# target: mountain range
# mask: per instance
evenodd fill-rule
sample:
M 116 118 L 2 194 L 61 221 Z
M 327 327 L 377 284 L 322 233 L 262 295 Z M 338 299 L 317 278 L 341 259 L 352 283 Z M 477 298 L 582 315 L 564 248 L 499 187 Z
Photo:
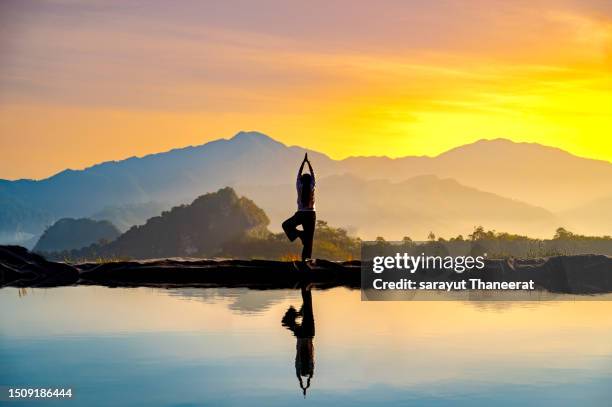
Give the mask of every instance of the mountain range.
M 565 226 L 579 233 L 608 234 L 612 224 L 610 216 L 594 222 L 584 211 L 605 210 L 612 201 L 612 163 L 578 157 L 559 149 L 532 143 L 516 143 L 505 139 L 483 140 L 456 148 L 434 157 L 353 157 L 336 161 L 324 154 L 296 146 L 287 146 L 259 132 L 240 132 L 230 139 L 221 139 L 197 146 L 186 147 L 152 155 L 102 163 L 82 170 L 66 170 L 43 180 L 0 180 L 0 237 L 5 243 L 39 235 L 55 220 L 65 217 L 97 217 L 106 212 L 121 219 L 121 208 L 131 208 L 130 216 L 123 216 L 122 230 L 130 226 L 124 221 L 144 223 L 134 213 L 147 213 L 162 203 L 168 207 L 192 201 L 197 196 L 229 186 L 255 201 L 271 217 L 271 230 L 278 230 L 278 223 L 295 210 L 295 176 L 304 152 L 308 152 L 317 176 L 317 201 L 319 217 L 335 225 L 344 227 L 366 239 L 380 235 L 396 240 L 406 235 L 422 240 L 429 231 L 444 235 L 469 233 L 475 225 L 537 236 L 551 236 L 556 226 Z M 138 211 L 140 205 L 150 209 Z

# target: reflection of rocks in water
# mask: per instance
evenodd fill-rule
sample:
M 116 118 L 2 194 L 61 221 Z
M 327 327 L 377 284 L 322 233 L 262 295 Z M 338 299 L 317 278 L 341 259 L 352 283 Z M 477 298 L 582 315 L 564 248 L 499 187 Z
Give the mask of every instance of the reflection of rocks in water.
M 568 296 L 565 294 L 553 293 L 548 291 L 542 290 L 529 291 L 521 290 L 472 290 L 467 293 L 468 301 L 473 302 L 487 302 L 491 301 L 504 302 L 512 302 L 517 301 L 530 302 L 549 301 L 562 298 Z
M 216 303 L 223 300 L 230 300 L 231 302 L 227 308 L 242 314 L 250 314 L 263 312 L 273 305 L 283 301 L 286 299 L 296 298 L 297 294 L 292 290 L 256 290 L 245 288 L 226 288 L 222 289 L 214 288 L 182 288 L 178 289 L 171 289 L 167 291 L 170 295 L 191 299 L 198 300 L 208 303 Z
M 468 301 L 463 304 L 468 304 L 482 311 L 501 312 L 511 311 L 515 309 L 534 309 L 542 306 L 546 304 L 552 304 L 543 301 L 539 302 L 535 301 L 533 302 L 517 301 L 519 302 L 511 301 L 498 301 L 494 300 L 490 301 L 479 301 Z
M 515 293 L 513 294 L 508 292 L 496 295 L 489 293 L 481 297 L 476 296 L 467 301 L 462 302 L 484 311 L 508 311 L 519 308 L 526 309 L 530 309 L 540 308 L 543 306 L 554 306 L 555 303 L 566 301 L 612 301 L 612 294 L 582 295 L 564 294 L 552 293 L 545 291 L 538 291 L 534 293 Z

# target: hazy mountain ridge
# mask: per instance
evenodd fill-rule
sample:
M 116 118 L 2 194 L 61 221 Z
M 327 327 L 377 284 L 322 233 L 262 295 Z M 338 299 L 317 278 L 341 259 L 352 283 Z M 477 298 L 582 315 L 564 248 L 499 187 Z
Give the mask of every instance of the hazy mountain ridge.
M 503 139 L 482 140 L 455 148 L 434 157 L 406 157 L 391 159 L 387 157 L 351 157 L 342 161 L 343 167 L 350 173 L 361 173 L 368 178 L 382 178 L 398 181 L 406 178 L 407 174 L 417 175 L 434 174 L 440 177 L 457 179 L 460 183 L 555 211 L 563 211 L 602 197 L 612 194 L 612 163 L 606 161 L 589 159 L 576 156 L 557 148 L 534 143 L 518 143 Z
M 560 213 L 563 218 L 569 220 L 567 227 L 572 230 L 583 233 L 586 231 L 595 235 L 612 235 L 612 194 L 610 195 L 596 199 L 580 206 Z
M 151 202 L 136 204 L 128 204 L 120 206 L 108 206 L 90 216 L 93 220 L 107 220 L 117 227 L 121 232 L 125 232 L 133 226 L 144 224 L 150 218 L 160 214 L 165 210 L 171 207 L 171 205 L 151 201 Z
M 281 211 L 288 216 L 295 208 L 294 186 L 295 174 L 304 152 L 308 151 L 319 181 L 330 175 L 352 174 L 369 182 L 378 179 L 397 182 L 428 174 L 443 178 L 452 178 L 464 186 L 518 200 L 530 205 L 556 211 L 566 210 L 612 194 L 612 163 L 577 157 L 558 149 L 527 143 L 516 143 L 503 139 L 483 140 L 451 150 L 436 157 L 408 157 L 392 159 L 385 157 L 355 157 L 337 161 L 323 154 L 294 146 L 289 147 L 265 135 L 255 132 L 241 132 L 230 139 L 220 139 L 198 146 L 187 147 L 137 158 L 102 163 L 83 170 L 67 170 L 40 181 L 26 180 L 10 181 L 0 180 L 0 198 L 14 202 L 25 202 L 32 209 L 44 208 L 51 218 L 90 216 L 108 206 L 139 205 L 150 201 L 166 202 L 171 205 L 189 202 L 198 195 L 232 185 L 258 201 L 261 195 L 250 191 L 272 186 L 287 185 L 274 206 L 258 202 L 276 221 Z M 318 190 L 318 210 L 333 212 L 337 202 L 343 202 L 345 218 L 324 217 L 334 224 L 360 229 L 363 222 L 357 214 L 387 213 L 385 199 L 391 199 L 384 191 L 368 186 L 370 191 L 376 190 L 378 195 L 363 197 L 360 202 L 348 198 L 355 190 L 342 189 L 347 195 L 339 198 L 334 189 L 320 184 Z M 382 223 L 394 224 L 426 221 L 431 223 L 430 229 L 437 233 L 438 219 L 450 219 L 456 211 L 452 205 L 437 206 L 446 213 L 438 211 L 425 218 L 423 211 L 398 213 L 393 218 L 381 219 Z M 34 221 L 27 233 L 40 233 L 49 223 L 37 225 Z M 588 233 L 579 220 L 566 222 L 580 228 L 579 232 Z M 528 221 L 517 219 L 516 228 L 530 228 Z M 473 208 L 486 212 L 490 211 L 476 200 L 472 204 Z M 497 210 L 498 217 L 512 216 L 502 210 L 505 204 Z M 466 233 L 463 228 L 448 233 Z M 364 209 L 362 201 L 367 201 L 370 206 Z M 540 234 L 551 234 L 547 227 Z M 451 202 L 453 196 L 446 196 L 445 200 Z M 14 227 L 3 232 L 16 232 Z M 542 219 L 551 217 L 548 211 Z M 475 225 L 468 225 L 467 232 Z M 473 200 L 479 194 L 471 194 Z M 379 234 L 389 230 L 385 227 Z
M 36 208 L 22 198 L 8 194 L 0 189 L 0 242 L 11 244 L 12 243 L 20 243 L 29 247 L 33 246 L 38 238 L 37 234 L 41 233 L 45 227 L 53 223 L 54 217 L 43 208 Z
M 49 227 L 45 231 L 35 246 L 33 251 L 40 252 L 58 252 L 66 250 L 78 249 L 97 243 L 114 240 L 120 235 L 120 231 L 110 222 L 106 220 L 100 220 L 98 221 L 86 218 L 77 219 L 69 218 L 64 218 L 59 220 Z
M 447 237 L 471 232 L 476 225 L 484 224 L 493 229 L 533 235 L 552 235 L 560 220 L 549 211 L 488 192 L 465 186 L 452 179 L 442 179 L 433 175 L 417 176 L 401 182 L 393 182 L 386 180 L 365 180 L 353 175 L 332 175 L 318 180 L 318 188 L 325 192 L 324 199 L 317 201 L 317 209 L 330 223 L 343 226 L 350 232 L 366 239 L 373 239 L 378 236 L 399 240 L 405 235 L 415 239 L 424 239 L 431 230 L 438 235 Z M 239 192 L 252 198 L 265 210 L 271 220 L 272 229 L 277 231 L 279 223 L 291 214 L 294 208 L 287 208 L 287 201 L 295 202 L 295 190 L 291 184 L 273 186 L 238 187 Z

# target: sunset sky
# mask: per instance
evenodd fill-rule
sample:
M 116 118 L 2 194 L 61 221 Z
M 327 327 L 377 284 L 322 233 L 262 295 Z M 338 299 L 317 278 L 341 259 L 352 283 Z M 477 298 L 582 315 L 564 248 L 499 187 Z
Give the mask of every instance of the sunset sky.
M 101 161 L 121 159 L 229 137 L 241 130 L 259 130 L 282 142 L 316 149 L 338 159 L 351 155 L 433 155 L 477 139 L 502 137 L 556 146 L 582 156 L 612 161 L 612 1 L 597 1 L 312 1 L 306 2 L 270 1 L 154 1 L 7 0 L 0 2 L 0 178 L 44 178 L 66 168 L 80 169 Z

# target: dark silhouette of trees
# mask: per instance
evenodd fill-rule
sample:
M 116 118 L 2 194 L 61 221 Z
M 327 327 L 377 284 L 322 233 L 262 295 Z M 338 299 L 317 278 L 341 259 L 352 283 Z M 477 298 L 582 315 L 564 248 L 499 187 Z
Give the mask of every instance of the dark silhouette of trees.
M 78 249 L 91 245 L 93 243 L 103 243 L 111 241 L 117 238 L 121 233 L 111 222 L 104 220 L 98 221 L 86 218 L 79 219 L 67 218 L 63 218 L 54 223 L 53 225 L 47 228 L 37 243 L 33 250 L 37 252 L 48 252 Z

